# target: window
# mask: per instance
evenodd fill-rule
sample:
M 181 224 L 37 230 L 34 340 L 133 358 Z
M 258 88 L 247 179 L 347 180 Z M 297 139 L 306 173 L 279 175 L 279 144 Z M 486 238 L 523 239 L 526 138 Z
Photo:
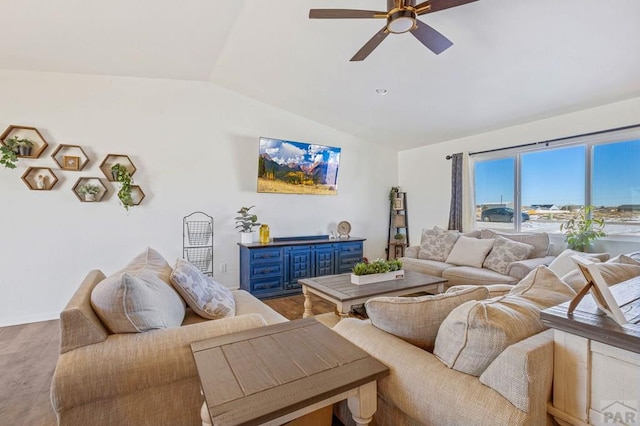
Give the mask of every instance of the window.
M 631 131 L 613 132 L 573 141 L 563 141 L 563 145 L 532 150 L 514 149 L 485 154 L 474 155 L 474 168 L 477 227 L 546 232 L 560 232 L 560 225 L 575 215 L 575 211 L 586 205 L 594 206 L 594 216 L 604 218 L 606 223 L 605 231 L 610 235 L 632 234 L 640 236 L 640 131 L 636 128 Z M 514 211 L 521 212 L 519 217 Z

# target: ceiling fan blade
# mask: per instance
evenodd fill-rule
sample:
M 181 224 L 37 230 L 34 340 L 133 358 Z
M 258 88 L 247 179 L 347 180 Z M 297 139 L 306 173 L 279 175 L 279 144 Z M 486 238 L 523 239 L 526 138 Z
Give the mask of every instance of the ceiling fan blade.
M 386 37 L 390 33 L 386 31 L 386 25 L 370 39 L 351 59 L 350 61 L 361 61 L 365 59 Z
M 428 0 L 415 6 L 416 11 L 418 15 L 422 15 L 427 13 L 431 13 L 439 11 L 477 1 L 478 0 Z
M 314 19 L 339 19 L 362 18 L 386 18 L 387 12 L 361 10 L 339 9 L 311 9 L 309 13 L 309 18 Z
M 422 44 L 436 54 L 439 54 L 453 45 L 453 43 L 443 35 L 431 27 L 419 20 L 417 20 L 417 27 L 410 31 Z

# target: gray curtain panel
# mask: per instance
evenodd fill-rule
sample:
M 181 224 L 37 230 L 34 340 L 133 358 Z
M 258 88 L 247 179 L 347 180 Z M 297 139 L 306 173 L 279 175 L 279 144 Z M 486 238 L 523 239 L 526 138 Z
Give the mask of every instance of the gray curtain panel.
M 462 231 L 463 209 L 463 193 L 463 153 L 456 153 L 451 156 L 452 167 L 451 188 L 451 201 L 448 228 L 450 230 L 457 230 Z

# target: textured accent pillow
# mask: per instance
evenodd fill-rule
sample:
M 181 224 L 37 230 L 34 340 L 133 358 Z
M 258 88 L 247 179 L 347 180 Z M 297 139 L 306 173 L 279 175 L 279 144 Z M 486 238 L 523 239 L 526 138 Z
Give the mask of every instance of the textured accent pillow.
M 571 256 L 578 255 L 584 257 L 593 262 L 603 262 L 609 260 L 609 254 L 605 253 L 601 253 L 597 254 L 593 253 L 585 253 L 570 249 L 566 249 L 556 257 L 548 266 L 557 276 L 562 277 L 572 271 L 577 271 L 578 269 L 577 265 Z
M 218 319 L 227 317 L 231 317 L 235 315 L 235 301 L 233 295 L 229 289 L 212 278 L 203 274 L 200 270 L 190 263 L 182 259 L 178 259 L 175 267 L 170 276 L 170 280 L 175 289 L 177 290 L 194 312 L 204 318 L 211 319 Z
M 575 292 L 546 267 L 540 266 L 525 277 L 508 295 L 482 301 L 468 302 L 454 309 L 442 323 L 437 336 L 433 353 L 448 367 L 477 377 L 490 365 L 493 360 L 509 346 L 546 329 L 539 318 L 540 310 L 552 306 L 569 301 L 574 297 Z
M 532 271 L 516 285 L 512 289 L 509 293 L 510 296 L 516 296 L 522 298 L 531 303 L 541 310 L 563 303 L 570 300 L 576 295 L 576 291 L 558 277 L 555 273 L 545 266 L 541 265 Z
M 484 261 L 487 255 L 491 249 L 494 243 L 494 239 L 477 239 L 464 236 L 460 236 L 457 240 L 453 248 L 446 259 L 446 263 L 462 266 L 471 266 L 481 268 Z
M 631 264 L 619 263 L 598 263 L 597 266 L 605 282 L 610 286 L 640 276 L 640 266 Z M 579 270 L 575 270 L 562 277 L 562 281 L 574 289 L 574 291 L 578 292 L 586 285 L 586 281 Z
M 490 239 L 494 238 L 498 235 L 513 241 L 521 242 L 532 245 L 533 249 L 529 255 L 529 258 L 539 258 L 547 256 L 550 244 L 548 233 L 520 233 L 514 234 L 510 233 L 498 232 L 487 229 L 481 230 L 481 239 Z
M 487 299 L 489 292 L 485 287 L 477 287 L 473 288 L 466 288 L 456 292 L 416 297 L 377 297 L 368 300 L 365 304 L 368 316 L 374 326 L 414 345 L 431 352 L 433 348 L 436 336 L 441 323 L 456 306 L 471 300 L 478 300 Z
M 164 258 L 155 250 L 148 248 L 145 252 L 135 257 L 126 267 L 101 281 L 91 292 L 91 305 L 98 316 L 111 332 L 118 333 L 142 332 L 154 329 L 177 327 L 181 325 L 185 315 L 185 306 L 184 302 L 168 282 L 171 268 Z
M 423 241 L 418 254 L 418 258 L 423 259 L 445 262 L 448 256 L 455 244 L 459 236 L 458 233 L 440 233 L 435 235 L 429 234 L 423 234 Z
M 606 263 L 616 263 L 634 265 L 640 266 L 640 262 L 629 256 L 622 254 L 619 255 L 606 261 Z
M 534 248 L 532 245 L 510 240 L 501 236 L 496 235 L 495 241 L 490 252 L 483 262 L 483 267 L 502 274 L 506 276 L 508 265 L 513 262 L 527 259 Z

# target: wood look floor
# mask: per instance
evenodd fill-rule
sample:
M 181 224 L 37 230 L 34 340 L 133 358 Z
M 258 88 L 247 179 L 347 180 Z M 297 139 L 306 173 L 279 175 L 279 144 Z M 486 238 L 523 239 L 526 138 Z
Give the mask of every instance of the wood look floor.
M 56 426 L 56 418 L 50 402 L 50 388 L 52 376 L 59 355 L 59 320 L 48 321 L 5 327 L 0 327 L 0 426 Z M 304 297 L 299 295 L 276 299 L 264 300 L 268 305 L 289 319 L 302 319 Z M 313 298 L 313 314 L 320 314 L 334 311 L 336 306 L 319 298 Z

